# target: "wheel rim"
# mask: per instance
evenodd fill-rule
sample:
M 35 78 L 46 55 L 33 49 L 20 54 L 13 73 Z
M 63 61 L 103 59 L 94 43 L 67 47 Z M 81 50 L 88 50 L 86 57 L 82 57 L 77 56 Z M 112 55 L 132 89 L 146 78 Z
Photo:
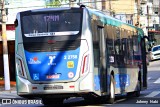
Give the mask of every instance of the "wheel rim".
M 115 91 L 114 88 L 114 84 L 112 80 L 111 83 L 110 92 L 110 96 L 113 100 L 115 97 L 115 93 L 114 95 Z

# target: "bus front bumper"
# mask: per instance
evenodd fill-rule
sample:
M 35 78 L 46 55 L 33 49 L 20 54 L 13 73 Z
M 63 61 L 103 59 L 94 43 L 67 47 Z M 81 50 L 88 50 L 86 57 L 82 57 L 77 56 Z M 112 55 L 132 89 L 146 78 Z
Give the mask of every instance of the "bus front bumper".
M 92 93 L 92 91 L 88 89 L 86 88 L 88 87 L 83 87 L 87 89 L 84 89 L 80 88 L 79 84 L 83 84 L 83 80 L 84 80 L 86 79 L 82 79 L 81 82 L 70 82 L 66 83 L 68 82 L 62 83 L 49 83 L 51 84 L 44 83 L 38 84 L 34 84 L 29 81 L 28 80 L 21 77 L 17 76 L 17 93 L 18 95 L 23 97 L 24 96 L 28 96 L 41 97 L 46 96 L 50 97 L 52 96 L 57 97 L 61 97 L 62 95 L 66 98 L 68 96 L 77 96 L 89 93 Z

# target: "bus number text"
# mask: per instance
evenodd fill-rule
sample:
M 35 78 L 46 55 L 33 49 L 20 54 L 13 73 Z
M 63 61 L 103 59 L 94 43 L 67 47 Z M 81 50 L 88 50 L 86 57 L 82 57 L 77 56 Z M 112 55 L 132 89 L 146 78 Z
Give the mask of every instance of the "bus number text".
M 77 55 L 66 55 L 65 54 L 64 59 L 77 59 Z
M 44 16 L 44 20 L 47 22 L 52 21 L 56 21 L 54 22 L 59 21 L 59 15 L 53 15 L 51 16 Z

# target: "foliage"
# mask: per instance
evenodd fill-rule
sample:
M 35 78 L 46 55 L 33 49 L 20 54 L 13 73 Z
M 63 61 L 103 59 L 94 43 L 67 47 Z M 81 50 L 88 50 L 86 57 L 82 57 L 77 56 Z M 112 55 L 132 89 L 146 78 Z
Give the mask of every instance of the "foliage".
M 49 7 L 60 7 L 62 4 L 62 2 L 66 2 L 65 3 L 70 0 L 48 0 L 48 3 L 46 5 Z

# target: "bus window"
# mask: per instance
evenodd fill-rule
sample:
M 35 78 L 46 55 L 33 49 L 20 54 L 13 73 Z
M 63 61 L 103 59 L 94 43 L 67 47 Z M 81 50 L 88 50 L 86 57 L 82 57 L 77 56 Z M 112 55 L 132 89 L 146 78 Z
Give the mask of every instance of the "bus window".
M 34 36 L 35 33 L 39 34 L 39 36 L 46 36 L 45 32 L 49 32 L 53 34 L 48 36 L 60 35 L 58 34 L 60 33 L 54 33 L 57 32 L 63 32 L 63 36 L 64 35 L 64 31 L 74 31 L 79 32 L 80 30 L 80 24 L 81 26 L 80 21 L 81 23 L 80 19 L 81 15 L 80 13 L 73 13 L 75 14 L 69 13 L 64 13 L 58 12 L 60 13 L 56 12 L 58 13 L 42 14 L 34 15 L 24 16 L 23 15 L 22 22 L 23 30 L 24 34 L 32 34 L 30 33 L 34 34 L 29 36 Z M 37 36 L 36 34 L 35 36 Z
M 114 35 L 115 35 L 114 32 L 112 32 L 114 29 L 114 27 L 109 25 L 107 25 L 107 30 L 106 28 L 107 36 L 106 42 L 107 48 L 108 49 L 106 49 L 108 53 L 107 52 L 108 59 L 107 57 L 108 61 L 107 60 L 108 64 L 114 64 L 115 62 L 115 51 L 114 47 L 115 49 L 114 44 L 115 46 L 114 41 L 115 43 L 114 38 L 115 38 Z

